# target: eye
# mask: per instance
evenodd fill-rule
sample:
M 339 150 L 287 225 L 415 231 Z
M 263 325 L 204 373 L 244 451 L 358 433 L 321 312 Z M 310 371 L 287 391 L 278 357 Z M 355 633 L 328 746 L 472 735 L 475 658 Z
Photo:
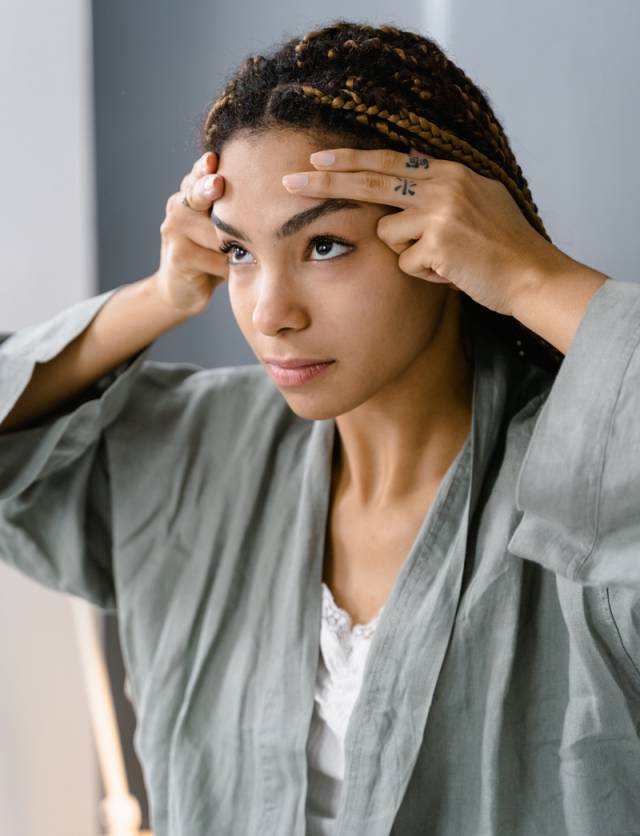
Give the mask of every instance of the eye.
M 311 259 L 313 261 L 329 261 L 344 255 L 349 251 L 353 249 L 353 246 L 347 242 L 337 238 L 329 236 L 317 236 L 314 238 L 310 239 L 307 251 L 315 249 L 320 257 Z M 230 254 L 227 258 L 228 265 L 241 265 L 253 263 L 249 261 L 242 260 L 246 255 L 250 255 L 249 251 L 237 244 L 229 241 L 224 241 L 219 248 L 220 252 Z M 345 252 L 341 252 L 335 253 L 336 246 L 344 248 Z
M 220 252 L 225 253 L 238 254 L 248 254 L 248 251 L 236 244 L 226 241 L 220 245 Z M 233 265 L 247 263 L 245 262 L 232 260 L 229 255 L 226 260 L 228 264 Z
M 323 236 L 325 237 L 317 237 L 311 240 L 311 247 L 324 256 L 328 255 L 335 250 L 335 245 L 345 248 L 348 252 L 353 246 L 335 238 Z M 331 260 L 345 254 L 346 253 L 339 253 L 326 258 L 322 257 L 318 259 L 312 259 L 318 261 L 322 261 Z

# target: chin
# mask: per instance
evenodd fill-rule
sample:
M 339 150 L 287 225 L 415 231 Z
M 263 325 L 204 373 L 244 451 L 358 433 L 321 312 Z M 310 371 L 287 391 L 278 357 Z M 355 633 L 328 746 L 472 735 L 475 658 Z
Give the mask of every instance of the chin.
M 281 392 L 282 397 L 293 412 L 300 417 L 307 420 L 324 420 L 334 418 L 336 415 L 335 411 L 330 408 L 319 399 L 315 402 L 310 399 L 305 402 L 305 398 L 287 397 Z
M 324 420 L 333 419 L 354 409 L 362 403 L 351 398 L 347 400 L 338 398 L 330 395 L 323 397 L 321 395 L 307 396 L 301 394 L 286 396 L 281 389 L 281 394 L 292 411 L 300 417 L 309 420 Z

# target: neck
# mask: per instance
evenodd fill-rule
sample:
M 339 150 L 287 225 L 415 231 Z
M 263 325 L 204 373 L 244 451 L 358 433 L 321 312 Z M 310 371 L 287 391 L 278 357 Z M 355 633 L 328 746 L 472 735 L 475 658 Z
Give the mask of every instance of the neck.
M 337 436 L 334 451 L 334 472 L 335 488 L 343 498 L 363 509 L 374 511 L 406 500 L 441 480 L 469 434 L 471 427 L 473 371 L 464 357 L 460 327 L 460 293 L 451 293 L 446 306 L 452 306 L 442 318 L 441 325 L 425 349 L 398 379 L 354 410 L 336 418 Z

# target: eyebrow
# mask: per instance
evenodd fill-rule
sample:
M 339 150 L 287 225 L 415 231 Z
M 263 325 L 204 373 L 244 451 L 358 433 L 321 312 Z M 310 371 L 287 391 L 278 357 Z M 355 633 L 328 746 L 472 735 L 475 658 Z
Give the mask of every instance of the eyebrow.
M 362 203 L 353 200 L 330 198 L 321 203 L 294 215 L 285 222 L 275 234 L 276 238 L 280 239 L 294 234 L 317 219 L 328 214 L 345 209 L 351 209 L 362 208 Z M 251 243 L 251 239 L 244 233 L 235 227 L 226 223 L 212 213 L 211 218 L 212 223 L 223 232 Z

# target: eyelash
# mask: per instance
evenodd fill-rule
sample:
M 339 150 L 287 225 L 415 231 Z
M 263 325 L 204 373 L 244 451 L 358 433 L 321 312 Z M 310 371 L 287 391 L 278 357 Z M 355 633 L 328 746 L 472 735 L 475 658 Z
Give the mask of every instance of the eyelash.
M 308 243 L 307 251 L 320 243 L 336 243 L 349 248 L 352 250 L 354 245 L 342 239 L 332 236 L 323 235 L 325 236 L 316 236 L 310 239 Z M 234 250 L 240 250 L 245 253 L 250 252 L 237 243 L 229 241 L 224 241 L 219 247 L 220 253 L 228 253 Z M 344 252 L 343 254 L 329 258 L 319 259 L 316 261 L 331 261 L 341 257 L 343 255 L 349 254 Z M 230 266 L 242 266 L 242 264 L 231 262 L 227 256 L 227 263 Z

